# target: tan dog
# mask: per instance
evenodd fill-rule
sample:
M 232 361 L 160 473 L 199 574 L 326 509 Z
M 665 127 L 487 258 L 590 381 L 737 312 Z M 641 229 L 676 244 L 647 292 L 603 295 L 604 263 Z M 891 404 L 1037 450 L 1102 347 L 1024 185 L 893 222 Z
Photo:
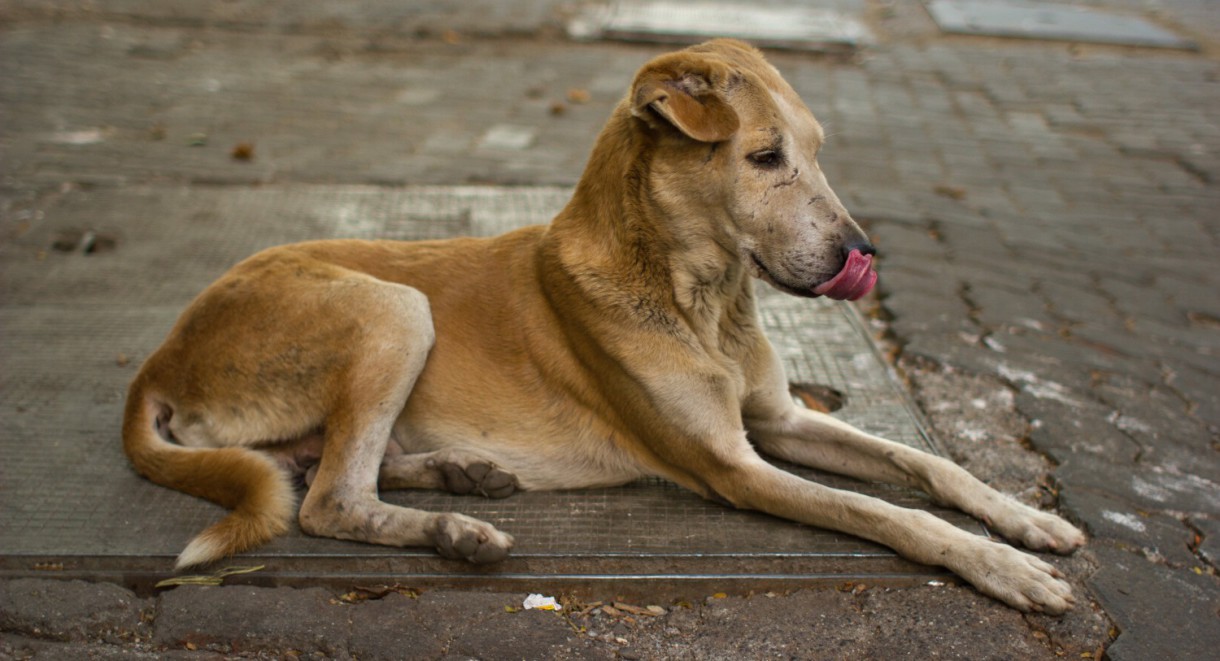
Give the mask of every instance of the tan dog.
M 1033 549 L 1069 553 L 1084 542 L 1081 533 L 1062 520 L 1002 496 L 950 462 L 858 431 L 834 418 L 794 407 L 780 363 L 759 327 L 751 275 L 794 295 L 858 299 L 875 281 L 868 242 L 829 187 L 815 160 L 824 137 L 821 128 L 793 90 L 755 49 L 735 41 L 720 40 L 654 59 L 642 69 L 600 136 L 572 200 L 553 222 L 493 238 L 414 243 L 336 240 L 285 246 L 261 252 L 232 269 L 195 300 L 131 385 L 123 431 L 125 450 L 140 473 L 158 483 L 220 503 L 234 511 L 192 541 L 179 558 L 179 567 L 207 562 L 250 548 L 286 530 L 295 509 L 291 473 L 310 472 L 310 485 L 299 510 L 299 524 L 309 534 L 398 546 L 432 545 L 446 557 L 493 563 L 509 554 L 512 537 L 463 514 L 415 511 L 379 501 L 378 488 L 439 488 L 501 497 L 520 489 L 553 489 L 619 485 L 646 475 L 665 477 L 710 499 L 872 539 L 917 562 L 948 567 L 986 593 L 1020 609 L 1061 613 L 1073 603 L 1070 589 L 1051 565 L 1011 547 L 972 535 L 926 513 L 812 483 L 770 465 L 757 452 L 850 476 L 912 486 L 983 520 L 1002 535 Z

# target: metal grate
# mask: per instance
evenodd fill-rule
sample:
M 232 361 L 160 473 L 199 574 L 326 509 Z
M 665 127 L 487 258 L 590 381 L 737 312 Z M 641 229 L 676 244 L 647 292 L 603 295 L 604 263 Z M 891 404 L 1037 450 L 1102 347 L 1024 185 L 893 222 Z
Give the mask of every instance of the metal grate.
M 411 239 L 470 234 L 489 235 L 552 217 L 571 193 L 561 188 L 421 187 L 404 189 L 286 186 L 239 191 L 126 189 L 78 193 L 50 203 L 44 223 L 5 248 L 0 268 L 4 290 L 0 326 L 6 346 L 0 378 L 0 409 L 6 422 L 0 436 L 0 573 L 19 574 L 50 560 L 89 577 L 168 572 L 171 560 L 192 536 L 224 514 L 219 507 L 138 479 L 121 454 L 119 432 L 124 391 L 140 360 L 158 345 L 187 301 L 232 263 L 265 246 L 309 238 L 349 236 Z M 928 570 L 904 563 L 882 547 L 854 538 L 712 504 L 661 480 L 644 480 L 619 488 L 557 493 L 527 493 L 496 501 L 424 491 L 386 493 L 385 500 L 422 509 L 457 511 L 490 521 L 517 537 L 514 558 L 488 571 L 440 560 L 429 549 L 395 549 L 289 534 L 252 554 L 280 576 L 391 576 L 453 582 L 465 577 L 499 577 L 692 576 L 747 577 L 922 573 Z M 874 349 L 855 312 L 846 305 L 797 299 L 760 287 L 763 320 L 793 381 L 826 384 L 846 394 L 846 406 L 835 415 L 873 432 L 921 449 L 933 450 L 901 390 Z M 118 236 L 117 250 L 93 255 L 47 251 L 57 231 L 84 227 Z M 876 494 L 898 504 L 928 508 L 926 500 L 912 492 L 786 467 L 829 484 Z M 940 512 L 961 526 L 981 530 L 964 515 Z

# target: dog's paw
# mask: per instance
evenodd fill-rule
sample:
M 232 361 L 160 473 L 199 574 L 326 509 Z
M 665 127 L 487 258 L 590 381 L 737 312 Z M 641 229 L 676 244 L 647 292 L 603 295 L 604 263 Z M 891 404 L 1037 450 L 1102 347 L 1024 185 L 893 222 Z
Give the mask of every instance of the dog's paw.
M 446 490 L 456 494 L 476 494 L 491 498 L 504 498 L 513 494 L 517 488 L 517 481 L 514 475 L 497 467 L 492 463 L 464 452 L 449 451 L 427 461 L 427 466 L 436 470 L 441 474 Z
M 1048 563 L 1034 556 L 1000 543 L 980 540 L 978 544 L 972 547 L 960 565 L 950 568 L 972 584 L 981 592 L 1002 601 L 1023 612 L 1031 611 L 1055 615 L 1061 614 L 1072 608 L 1075 603 L 1071 588 L 1057 569 Z
M 1063 519 L 1053 514 L 1040 511 L 1015 501 L 1010 501 L 1010 508 L 1000 516 L 996 516 L 989 524 L 1007 540 L 1037 551 L 1048 551 L 1060 554 L 1070 554 L 1085 544 L 1085 536 L 1081 531 Z
M 507 557 L 514 543 L 512 536 L 497 530 L 494 526 L 482 521 L 456 513 L 437 514 L 434 536 L 434 542 L 438 552 L 446 558 L 466 560 L 473 563 L 480 564 L 499 562 Z

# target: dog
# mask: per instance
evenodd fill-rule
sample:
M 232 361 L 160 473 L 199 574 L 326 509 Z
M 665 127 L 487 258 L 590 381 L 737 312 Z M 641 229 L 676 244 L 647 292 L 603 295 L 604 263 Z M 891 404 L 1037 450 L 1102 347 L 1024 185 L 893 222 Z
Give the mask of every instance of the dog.
M 917 562 L 947 567 L 985 593 L 1023 611 L 1062 613 L 1075 603 L 1070 588 L 1051 564 L 1008 545 L 965 532 L 932 515 L 808 481 L 772 465 L 762 455 L 859 478 L 923 489 L 936 501 L 978 517 L 1005 538 L 1034 550 L 1071 553 L 1085 538 L 1068 522 L 1004 497 L 951 462 L 856 430 L 830 416 L 794 406 L 780 361 L 760 328 L 753 283 L 755 277 L 792 296 L 858 299 L 877 280 L 871 244 L 831 189 L 816 160 L 825 135 L 809 109 L 757 49 L 736 40 L 717 40 L 652 59 L 641 69 L 599 136 L 573 197 L 552 222 L 491 238 L 417 242 L 329 240 L 275 247 L 244 260 L 200 294 L 142 366 L 129 389 L 122 432 L 125 451 L 138 473 L 159 484 L 216 502 L 233 511 L 192 540 L 178 558 L 178 568 L 202 564 L 252 548 L 286 531 L 295 512 L 306 534 L 395 546 L 432 546 L 445 557 L 490 564 L 508 556 L 514 538 L 489 524 L 460 514 L 423 512 L 382 502 L 378 489 L 426 488 L 504 498 L 517 490 L 597 488 L 657 475 L 712 500 L 874 540 Z M 305 475 L 308 486 L 297 512 L 293 479 Z

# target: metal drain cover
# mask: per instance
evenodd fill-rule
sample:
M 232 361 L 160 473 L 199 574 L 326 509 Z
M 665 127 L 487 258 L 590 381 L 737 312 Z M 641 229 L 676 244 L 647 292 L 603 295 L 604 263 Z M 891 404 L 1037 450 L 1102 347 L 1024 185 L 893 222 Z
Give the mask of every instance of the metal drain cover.
M 0 376 L 0 531 L 0 577 L 36 574 L 52 566 L 60 577 L 119 580 L 138 586 L 171 572 L 173 558 L 193 535 L 223 515 L 222 508 L 139 479 L 122 455 L 119 433 L 125 388 L 140 361 L 158 345 L 192 296 L 238 260 L 272 244 L 329 237 L 420 239 L 497 234 L 527 224 L 547 221 L 567 202 L 571 189 L 536 187 L 456 187 L 269 186 L 256 188 L 134 188 L 87 191 L 47 200 L 41 224 L 2 247 L 0 329 L 7 350 Z M 710 503 L 655 478 L 612 489 L 525 493 L 496 501 L 429 491 L 398 491 L 382 494 L 388 502 L 435 511 L 456 511 L 487 520 L 517 537 L 514 556 L 488 569 L 444 560 L 428 549 L 398 549 L 308 537 L 297 529 L 235 562 L 267 565 L 265 570 L 241 580 L 272 582 L 400 581 L 414 585 L 599 585 L 689 584 L 699 580 L 751 589 L 863 577 L 913 581 L 940 571 L 901 560 L 890 551 L 860 539 Z M 935 450 L 850 305 L 799 299 L 760 286 L 761 318 L 793 383 L 821 384 L 845 397 L 835 415 L 872 432 L 927 451 Z M 934 510 L 923 496 L 900 488 L 865 484 L 796 467 L 785 468 L 833 486 L 874 494 L 904 506 Z M 95 254 L 46 250 L 64 230 L 86 226 L 119 237 L 114 250 Z M 961 513 L 935 510 L 953 523 L 979 533 L 980 526 Z
M 592 5 L 569 24 L 569 34 L 575 38 L 588 39 L 598 38 L 669 43 L 695 43 L 715 37 L 733 37 L 750 41 L 756 46 L 817 51 L 852 49 L 868 41 L 870 36 L 865 26 L 847 13 L 798 5 L 774 6 L 740 3 L 705 1 L 688 2 L 624 0 L 606 5 Z
M 1138 17 L 1112 14 L 1101 9 L 1023 0 L 927 0 L 925 4 L 938 26 L 945 32 L 966 34 L 1091 42 L 1124 45 L 1190 49 L 1197 49 L 1195 43 Z

